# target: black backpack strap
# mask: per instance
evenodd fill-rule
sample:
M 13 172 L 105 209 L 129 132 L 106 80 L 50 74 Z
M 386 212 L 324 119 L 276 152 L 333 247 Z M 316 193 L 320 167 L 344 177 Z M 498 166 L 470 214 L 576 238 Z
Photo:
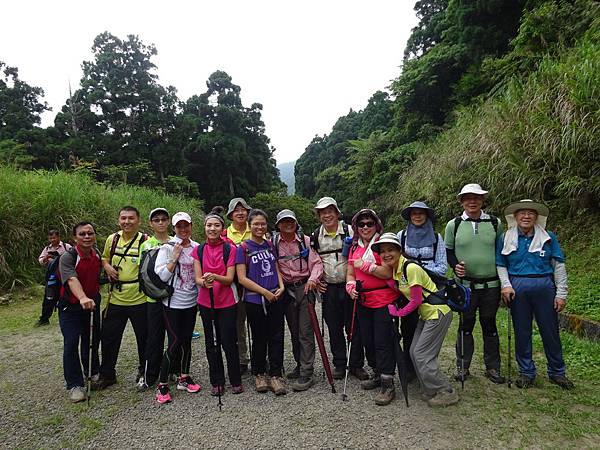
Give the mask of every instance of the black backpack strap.
M 343 232 L 344 238 L 348 236 L 349 236 L 349 227 L 347 223 L 344 222 L 346 221 L 342 221 Z
M 314 251 L 318 252 L 320 247 L 319 241 L 318 239 L 320 234 L 321 226 L 323 225 L 319 225 L 311 234 L 310 239 L 310 244 Z
M 406 241 L 406 230 L 401 230 L 401 236 L 400 240 L 401 246 L 402 251 L 405 251 Z
M 494 229 L 495 234 L 497 234 L 498 230 L 499 223 L 499 219 L 497 217 L 493 216 L 490 215 L 490 222 L 491 222 Z
M 458 230 L 458 228 L 463 220 L 461 216 L 459 216 L 454 219 L 454 227 L 453 236 L 454 244 L 454 248 L 456 248 L 456 238 Z
M 201 243 L 197 248 L 197 252 L 198 260 L 200 264 L 200 268 L 203 270 L 203 252 L 205 244 L 206 243 Z
M 224 242 L 223 247 L 223 259 L 226 272 L 227 270 L 227 265 L 229 257 L 231 250 L 231 244 L 227 243 L 229 242 Z

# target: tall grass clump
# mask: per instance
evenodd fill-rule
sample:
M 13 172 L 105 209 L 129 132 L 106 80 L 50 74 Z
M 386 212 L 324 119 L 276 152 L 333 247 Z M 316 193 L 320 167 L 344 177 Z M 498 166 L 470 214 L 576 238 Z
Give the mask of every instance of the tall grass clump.
M 201 223 L 202 202 L 169 195 L 157 190 L 131 186 L 108 187 L 93 181 L 83 174 L 74 174 L 62 172 L 26 171 L 0 165 L 0 288 L 9 288 L 17 283 L 26 284 L 40 280 L 42 272 L 37 261 L 37 256 L 46 243 L 46 236 L 49 229 L 55 228 L 59 229 L 64 239 L 71 239 L 71 227 L 79 221 L 88 220 L 96 225 L 98 234 L 98 245 L 102 249 L 107 236 L 118 229 L 117 217 L 119 209 L 125 205 L 133 205 L 140 210 L 143 228 L 148 229 L 147 218 L 150 210 L 156 207 L 165 207 L 172 213 L 179 211 L 186 211 L 190 213 L 195 223 Z M 201 229 L 196 229 L 195 234 L 199 233 Z
M 426 147 L 409 170 L 400 175 L 395 204 L 396 212 L 411 201 L 419 199 L 429 202 L 445 220 L 454 215 L 459 209 L 455 195 L 465 183 L 477 182 L 490 192 L 487 208 L 498 214 L 511 201 L 526 197 L 547 202 L 555 215 L 598 213 L 600 198 L 600 84 L 600 26 L 597 20 L 578 45 L 566 51 L 559 58 L 545 57 L 536 71 L 523 80 L 514 78 L 494 97 L 479 105 L 457 112 L 454 125 Z

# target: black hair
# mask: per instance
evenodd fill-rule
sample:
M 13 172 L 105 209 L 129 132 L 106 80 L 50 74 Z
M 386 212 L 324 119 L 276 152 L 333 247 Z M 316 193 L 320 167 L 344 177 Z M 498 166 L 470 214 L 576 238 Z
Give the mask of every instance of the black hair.
M 220 221 L 223 227 L 225 227 L 225 222 L 223 218 L 223 213 L 225 210 L 225 208 L 221 206 L 216 206 L 211 209 L 211 211 L 205 216 L 204 223 L 205 225 L 210 218 L 214 218 Z
M 259 209 L 253 209 L 249 212 L 247 220 L 249 224 L 251 224 L 254 218 L 258 216 L 263 216 L 268 223 L 268 217 L 266 213 L 263 210 Z
M 94 224 L 88 221 L 81 221 L 73 226 L 72 230 L 73 234 L 73 236 L 76 236 L 78 228 L 85 226 L 91 226 L 95 233 L 96 231 Z
M 119 213 L 120 216 L 120 213 L 125 211 L 128 212 L 133 212 L 137 215 L 138 219 L 140 217 L 140 213 L 138 209 L 133 206 L 127 205 L 120 208 Z

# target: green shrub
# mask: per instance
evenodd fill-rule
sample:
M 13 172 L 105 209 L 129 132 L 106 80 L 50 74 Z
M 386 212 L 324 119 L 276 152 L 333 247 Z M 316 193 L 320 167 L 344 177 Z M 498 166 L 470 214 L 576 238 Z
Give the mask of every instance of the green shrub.
M 72 226 L 82 220 L 88 220 L 96 225 L 98 234 L 98 244 L 101 249 L 108 235 L 118 229 L 117 217 L 120 207 L 131 204 L 140 210 L 142 221 L 142 228 L 147 228 L 147 217 L 151 209 L 159 206 L 167 208 L 171 212 L 186 211 L 191 214 L 195 223 L 202 224 L 202 201 L 167 195 L 158 190 L 129 186 L 110 188 L 94 182 L 84 174 L 70 174 L 62 172 L 24 171 L 0 165 L 0 249 L 0 288 L 10 287 L 16 283 L 27 284 L 42 279 L 42 270 L 37 262 L 37 257 L 46 243 L 47 230 L 54 228 L 59 229 L 64 239 L 70 239 Z M 199 237 L 203 230 L 201 226 L 195 229 L 194 235 Z

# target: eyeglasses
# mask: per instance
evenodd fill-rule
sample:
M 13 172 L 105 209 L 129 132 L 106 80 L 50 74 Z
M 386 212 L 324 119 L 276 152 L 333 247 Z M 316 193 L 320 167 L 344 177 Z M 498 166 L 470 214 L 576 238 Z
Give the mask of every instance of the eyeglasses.
M 90 236 L 95 236 L 95 232 L 79 232 L 78 234 L 77 232 L 77 236 L 81 237 Z
M 153 218 L 152 221 L 154 223 L 168 222 L 169 220 L 169 218 L 164 217 L 161 217 L 157 218 Z
M 371 221 L 367 222 L 360 222 L 356 225 L 358 225 L 358 228 L 369 228 L 374 227 L 375 223 Z

